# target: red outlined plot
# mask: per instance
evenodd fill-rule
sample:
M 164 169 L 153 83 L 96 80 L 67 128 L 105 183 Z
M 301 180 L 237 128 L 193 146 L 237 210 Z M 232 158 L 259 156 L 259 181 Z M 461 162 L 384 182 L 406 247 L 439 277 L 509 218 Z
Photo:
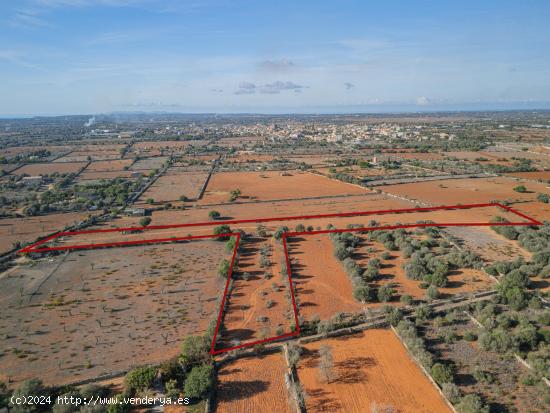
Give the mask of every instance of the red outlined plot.
M 542 223 L 508 206 L 497 203 L 486 203 L 482 204 L 472 204 L 384 210 L 296 216 L 258 218 L 237 220 L 218 221 L 137 227 L 99 229 L 61 232 L 51 235 L 20 250 L 19 253 L 41 253 L 45 252 L 132 246 L 138 245 L 167 243 L 190 240 L 226 237 L 236 236 L 236 241 L 220 306 L 210 350 L 210 354 L 215 355 L 238 349 L 267 343 L 299 335 L 300 329 L 289 257 L 287 243 L 287 237 L 344 232 L 361 232 L 377 230 L 390 230 L 404 228 L 432 227 L 503 226 L 540 226 Z M 216 234 L 179 237 L 143 239 L 128 241 L 120 241 L 92 244 L 77 244 L 47 247 L 43 245 L 60 237 L 66 237 L 99 233 L 108 233 L 147 232 L 145 231 L 179 228 L 251 223 L 259 223 L 304 220 L 338 217 L 353 217 L 374 215 L 397 214 L 446 210 L 457 210 L 479 208 L 483 207 L 497 207 L 527 220 L 518 222 L 477 222 L 421 223 L 324 230 L 283 233 L 282 240 L 294 317 L 294 331 L 289 333 L 245 343 L 235 346 L 216 349 L 219 332 L 222 323 L 234 266 L 241 238 L 241 233 L 237 232 L 215 235 Z
M 154 243 L 172 242 L 191 239 L 199 239 L 193 237 L 209 237 L 207 236 L 193 236 L 138 240 L 132 241 L 121 241 L 93 244 L 79 244 L 37 248 L 58 238 L 90 234 L 107 233 L 121 233 L 144 232 L 155 230 L 210 226 L 252 223 L 262 223 L 301 220 L 308 220 L 325 218 L 350 217 L 421 212 L 468 209 L 488 207 L 497 207 L 526 219 L 528 222 L 477 223 L 457 223 L 439 224 L 439 226 L 498 226 L 509 225 L 513 226 L 532 225 L 542 225 L 542 223 L 510 207 L 497 203 L 484 203 L 482 204 L 471 204 L 413 208 L 367 211 L 296 216 L 270 217 L 248 219 L 177 224 L 163 225 L 153 225 L 145 227 L 126 227 L 72 231 L 63 231 L 49 236 L 20 250 L 19 253 L 58 251 L 78 249 L 84 249 L 127 246 Z

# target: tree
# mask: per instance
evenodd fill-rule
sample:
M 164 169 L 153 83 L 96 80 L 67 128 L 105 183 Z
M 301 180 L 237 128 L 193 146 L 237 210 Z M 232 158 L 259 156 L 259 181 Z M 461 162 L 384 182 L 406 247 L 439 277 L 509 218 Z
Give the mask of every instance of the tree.
M 156 375 L 156 369 L 152 367 L 140 367 L 135 369 L 128 372 L 125 378 L 125 389 L 132 395 L 138 392 L 151 388 Z
M 4 382 L 0 381 L 0 409 L 6 408 L 9 404 L 10 392 L 8 388 Z
M 179 198 L 179 200 L 185 202 L 189 200 L 189 198 L 185 195 L 181 195 Z
M 364 303 L 369 301 L 371 300 L 372 292 L 371 288 L 366 284 L 362 284 L 354 287 L 353 291 L 353 295 L 355 299 L 359 301 Z
M 178 387 L 178 385 L 177 380 L 173 379 L 169 379 L 165 384 L 165 392 L 166 396 L 172 399 L 176 399 L 179 397 L 180 391 Z
M 151 217 L 142 217 L 139 222 L 140 226 L 144 227 L 148 226 L 151 222 L 152 221 Z
M 220 225 L 215 227 L 213 231 L 214 235 L 218 235 L 227 234 L 231 233 L 231 229 L 230 226 L 226 225 Z M 229 235 L 225 236 L 221 236 L 217 238 L 219 241 L 226 241 L 229 237 Z
M 214 220 L 218 219 L 221 215 L 218 211 L 214 210 L 213 210 L 209 212 L 209 218 Z
M 302 224 L 297 224 L 295 228 L 295 231 L 298 232 L 304 232 L 305 230 L 305 226 Z
M 330 346 L 326 345 L 322 345 L 319 349 L 319 371 L 321 378 L 324 382 L 329 383 L 333 378 L 333 369 L 334 365 L 333 358 Z
M 214 370 L 212 365 L 208 364 L 193 367 L 191 371 L 187 376 L 184 385 L 184 393 L 186 397 L 195 398 L 204 398 L 208 393 L 214 384 L 213 375 Z
M 427 297 L 429 301 L 435 300 L 435 299 L 439 298 L 440 294 L 436 286 L 434 285 L 430 285 L 426 291 L 426 297 Z
M 184 370 L 188 370 L 191 365 L 204 362 L 210 359 L 209 352 L 208 354 L 209 344 L 208 339 L 202 336 L 187 336 L 184 340 L 181 353 L 178 359 Z
M 302 349 L 299 345 L 294 342 L 290 342 L 288 345 L 287 350 L 289 364 L 291 368 L 295 367 L 300 359 L 300 357 L 302 353 Z
M 386 302 L 391 301 L 392 297 L 395 293 L 395 291 L 390 283 L 386 284 L 385 284 L 380 287 L 379 287 L 377 296 L 379 301 L 384 302 Z
M 487 405 L 486 407 L 479 396 L 475 394 L 468 394 L 461 398 L 460 402 L 456 406 L 457 411 L 460 413 L 489 413 L 489 409 Z
M 23 382 L 13 393 L 13 397 L 34 397 L 38 396 L 38 397 L 46 395 L 47 391 L 41 380 L 37 379 L 31 379 Z M 10 404 L 14 412 L 19 413 L 29 413 L 36 411 L 35 406 L 31 405 L 12 405 Z
M 241 194 L 241 193 L 240 189 L 235 189 L 230 192 L 230 196 L 229 201 L 232 202 L 233 202 L 238 199 L 238 198 Z
M 284 232 L 285 233 L 288 232 L 288 227 L 284 226 L 282 226 L 278 228 L 273 235 L 273 239 L 274 238 L 277 240 L 281 240 Z

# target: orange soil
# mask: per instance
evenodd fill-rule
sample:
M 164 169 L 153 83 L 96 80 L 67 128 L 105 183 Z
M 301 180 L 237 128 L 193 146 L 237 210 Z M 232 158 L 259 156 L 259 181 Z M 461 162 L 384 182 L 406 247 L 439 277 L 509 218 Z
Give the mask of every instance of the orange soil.
M 11 350 L 3 355 L 0 380 L 10 377 L 15 381 L 39 377 L 49 384 L 62 384 L 129 368 L 138 363 L 157 363 L 178 355 L 182 339 L 189 334 L 202 334 L 217 314 L 224 283 L 216 273 L 217 265 L 224 256 L 223 243 L 212 241 L 195 241 L 187 243 L 72 252 L 68 256 L 39 261 L 32 266 L 22 265 L 0 278 L 0 304 L 4 310 L 0 323 L 0 348 Z M 14 348 L 28 356 L 19 357 Z M 62 299 L 60 304 L 50 305 L 56 299 Z
M 362 268 L 366 268 L 369 260 L 375 258 L 379 258 L 382 264 L 379 272 L 381 276 L 372 285 L 380 286 L 389 282 L 393 284 L 394 288 L 397 291 L 396 300 L 402 295 L 409 295 L 415 299 L 425 299 L 425 289 L 420 288 L 421 281 L 408 279 L 406 276 L 403 266 L 408 260 L 403 257 L 400 251 L 392 251 L 390 258 L 386 260 L 382 259 L 380 255 L 387 250 L 380 243 L 367 241 L 365 236 L 365 241 L 361 246 L 356 249 L 355 257 L 357 262 Z M 438 288 L 443 298 L 447 298 L 452 295 L 489 289 L 493 286 L 494 282 L 489 276 L 482 271 L 473 269 L 460 269 L 451 271 L 448 275 L 448 286 L 443 288 Z M 375 307 L 385 305 L 385 303 L 370 303 L 367 305 Z M 376 250 L 371 253 L 367 252 L 371 248 Z
M 8 218 L 0 220 L 0 251 L 6 251 L 12 248 L 12 243 L 18 241 L 31 242 L 40 236 L 61 230 L 66 226 L 79 222 L 93 214 L 87 213 L 65 213 L 61 214 L 53 214 L 42 216 L 19 218 Z
M 163 202 L 178 201 L 180 196 L 184 195 L 189 198 L 197 198 L 200 190 L 206 179 L 207 175 L 205 172 L 201 173 L 192 172 L 190 173 L 167 174 L 162 176 L 139 198 L 138 203 L 142 203 L 151 197 L 156 202 Z
M 133 161 L 129 159 L 119 159 L 115 160 L 97 161 L 91 163 L 86 169 L 86 172 L 102 172 L 117 171 L 124 170 L 124 167 L 131 165 Z
M 15 157 L 17 155 L 30 153 L 35 151 L 44 150 L 48 150 L 53 154 L 58 153 L 62 153 L 70 150 L 70 146 L 64 146 L 52 145 L 50 146 L 22 146 L 12 147 L 0 149 L 0 156 L 4 157 L 9 158 Z
M 529 179 L 543 181 L 550 181 L 550 171 L 536 171 L 532 172 L 519 172 L 506 174 L 512 176 L 519 178 Z
M 201 204 L 214 203 L 223 203 L 228 202 L 231 190 L 240 189 L 242 194 L 238 201 L 286 199 L 333 195 L 360 194 L 369 193 L 367 189 L 319 176 L 311 173 L 294 171 L 290 172 L 291 176 L 282 176 L 280 172 L 226 172 L 214 174 L 208 186 Z
M 345 203 L 345 197 L 338 201 L 317 200 L 274 203 L 264 203 L 235 205 L 233 211 L 239 211 L 233 215 L 224 214 L 225 206 L 212 208 L 164 211 L 153 214 L 152 225 L 171 224 L 208 221 L 207 213 L 213 208 L 221 212 L 223 219 L 219 221 L 220 226 L 227 219 L 253 218 L 299 214 L 338 212 L 373 210 L 385 208 L 396 208 L 411 207 L 409 203 L 403 206 L 403 201 L 387 199 L 378 195 L 370 197 L 364 197 L 360 196 L 347 198 L 351 202 Z M 316 229 L 324 229 L 329 223 L 338 228 L 344 228 L 349 224 L 361 224 L 366 226 L 370 220 L 377 220 L 380 225 L 405 224 L 412 224 L 422 220 L 430 220 L 441 223 L 472 222 L 487 222 L 493 217 L 498 215 L 510 220 L 523 221 L 521 218 L 495 207 L 482 208 L 465 210 L 424 212 L 380 215 L 370 215 L 361 217 L 341 218 L 330 218 L 286 221 L 267 223 L 265 226 L 273 230 L 284 224 L 293 230 L 297 224 L 311 225 Z M 67 237 L 65 241 L 61 239 L 56 241 L 73 243 L 94 242 L 111 242 L 121 240 L 130 240 L 187 236 L 194 235 L 212 234 L 213 226 L 200 226 L 196 227 L 173 228 L 161 230 L 149 230 L 136 234 L 106 233 L 78 235 Z M 125 217 L 109 223 L 110 227 L 123 227 L 135 225 L 139 225 L 140 217 Z M 239 225 L 231 225 L 232 229 L 240 229 L 250 232 L 255 232 L 257 223 L 246 223 Z M 274 205 L 280 205 L 286 207 L 279 209 Z M 107 228 L 105 224 L 98 228 Z
M 184 148 L 190 145 L 196 145 L 203 144 L 207 141 L 195 140 L 185 140 L 181 141 L 149 141 L 135 142 L 132 147 L 132 149 L 146 150 L 149 149 L 175 149 Z
M 379 187 L 382 191 L 414 200 L 424 201 L 434 205 L 448 205 L 460 203 L 483 203 L 495 200 L 534 200 L 539 192 L 550 194 L 550 190 L 545 185 L 534 182 L 530 182 L 502 177 L 495 178 L 457 179 L 438 181 L 391 185 Z M 513 188 L 519 185 L 525 185 L 530 192 L 524 193 L 513 192 Z
M 120 154 L 118 150 L 113 151 L 109 151 L 75 151 L 63 157 L 56 160 L 55 163 L 68 162 L 80 162 L 87 161 L 88 155 L 93 161 L 110 160 L 115 160 L 120 158 Z
M 270 238 L 266 239 L 255 237 L 241 241 L 241 250 L 234 278 L 233 290 L 229 297 L 229 304 L 224 317 L 225 332 L 223 338 L 226 346 L 235 345 L 248 341 L 257 340 L 290 332 L 290 322 L 294 320 L 292 307 L 286 299 L 285 294 L 288 290 L 288 278 L 280 274 L 279 260 L 283 258 L 282 249 Z M 266 245 L 271 246 L 273 252 L 270 257 L 272 264 L 270 268 L 260 268 L 260 249 Z M 267 322 L 258 321 L 259 316 L 269 317 Z M 249 273 L 249 279 L 245 280 L 241 278 L 243 273 Z M 271 278 L 265 280 L 264 275 L 265 272 L 271 273 Z M 269 309 L 265 303 L 272 300 L 273 304 Z M 277 331 L 278 327 L 281 331 Z
M 280 413 L 291 412 L 284 380 L 284 375 L 286 368 L 283 357 L 279 352 L 267 355 L 257 356 L 246 358 L 241 358 L 230 364 L 225 365 L 218 371 L 218 388 L 216 393 L 217 403 L 216 412 L 221 413 L 250 412 L 265 412 L 270 411 Z
M 129 178 L 132 176 L 132 172 L 123 170 L 116 171 L 94 172 L 95 171 L 88 172 L 87 170 L 78 176 L 77 181 L 95 180 L 104 179 L 125 178 Z
M 87 164 L 84 162 L 67 162 L 63 163 L 44 163 L 30 164 L 26 165 L 14 172 L 14 174 L 20 175 L 27 174 L 32 176 L 41 175 L 47 175 L 52 174 L 56 172 L 63 174 L 64 173 L 74 173 L 79 171 L 82 167 Z
M 389 159 L 387 158 L 396 159 L 408 159 L 429 160 L 439 160 L 444 159 L 442 155 L 438 153 L 391 153 L 385 152 L 384 154 L 376 155 L 380 159 Z
M 307 410 L 317 412 L 334 412 L 361 413 L 371 411 L 374 404 L 381 408 L 391 406 L 397 411 L 405 413 L 431 413 L 450 412 L 449 408 L 441 396 L 415 363 L 410 358 L 405 348 L 391 330 L 375 329 L 351 336 L 314 342 L 304 346 L 307 351 L 302 356 L 298 368 L 298 374 L 307 396 L 306 400 Z M 329 345 L 333 356 L 335 378 L 329 383 L 321 382 L 319 375 L 319 359 L 318 350 L 323 345 Z
M 334 256 L 332 242 L 326 234 L 292 238 L 288 244 L 291 261 L 292 275 L 297 299 L 299 303 L 299 315 L 308 320 L 314 315 L 318 315 L 322 320 L 327 320 L 339 312 L 358 312 L 364 307 L 353 298 L 351 282 L 345 273 L 341 264 Z
M 519 211 L 523 213 L 540 221 L 550 221 L 550 204 L 543 203 L 536 201 L 531 202 L 519 203 L 509 205 Z
M 215 143 L 220 146 L 230 147 L 233 146 L 237 147 L 249 144 L 255 144 L 265 139 L 260 136 L 238 136 L 234 137 L 221 138 Z
M 169 157 L 157 156 L 156 157 L 152 157 L 140 159 L 132 165 L 129 169 L 133 171 L 149 171 L 161 168 L 164 163 Z

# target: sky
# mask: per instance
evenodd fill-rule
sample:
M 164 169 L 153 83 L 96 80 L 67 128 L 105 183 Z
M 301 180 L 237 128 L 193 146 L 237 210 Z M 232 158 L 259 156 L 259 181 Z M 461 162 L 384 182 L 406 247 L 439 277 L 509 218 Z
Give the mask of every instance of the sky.
M 550 109 L 550 2 L 545 0 L 454 1 L 288 0 L 0 0 L 0 116 L 82 114 L 133 111 L 159 112 L 280 113 L 322 113 L 510 109 Z

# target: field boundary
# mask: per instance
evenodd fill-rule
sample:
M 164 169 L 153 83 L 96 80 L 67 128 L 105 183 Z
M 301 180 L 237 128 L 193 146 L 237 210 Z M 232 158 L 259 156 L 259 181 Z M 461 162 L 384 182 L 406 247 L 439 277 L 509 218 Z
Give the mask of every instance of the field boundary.
M 91 249 L 168 243 L 201 239 L 212 239 L 232 237 L 236 237 L 236 240 L 219 309 L 214 333 L 210 348 L 210 355 L 216 355 L 239 349 L 268 343 L 300 335 L 300 328 L 287 241 L 289 237 L 321 234 L 401 229 L 425 227 L 480 226 L 540 226 L 542 223 L 508 206 L 498 203 L 485 203 L 483 204 L 471 204 L 369 211 L 281 217 L 271 217 L 235 220 L 219 221 L 138 227 L 115 228 L 59 232 L 43 239 L 20 250 L 19 253 L 38 253 L 56 251 Z M 484 207 L 497 207 L 527 220 L 519 222 L 505 222 L 443 223 L 421 222 L 413 224 L 406 224 L 310 231 L 292 232 L 283 232 L 281 239 L 284 251 L 287 274 L 294 316 L 294 328 L 292 332 L 220 349 L 215 349 L 222 321 L 234 267 L 241 239 L 241 233 L 237 232 L 179 237 L 144 239 L 131 241 L 121 241 L 93 244 L 80 244 L 38 248 L 42 245 L 59 237 L 86 234 L 117 232 L 141 232 L 159 229 L 211 226 L 247 223 L 259 223 L 339 217 L 348 217 L 433 211 L 444 210 L 457 210 L 479 208 Z
M 171 242 L 190 239 L 194 237 L 209 237 L 207 235 L 138 240 L 134 241 L 119 241 L 95 244 L 80 244 L 38 248 L 40 246 L 59 237 L 100 233 L 127 232 L 132 233 L 168 229 L 195 227 L 239 224 L 250 223 L 260 223 L 286 221 L 305 220 L 324 218 L 351 217 L 419 212 L 425 212 L 441 210 L 450 210 L 469 209 L 487 207 L 498 207 L 528 220 L 530 222 L 468 223 L 439 223 L 434 226 L 509 226 L 542 225 L 542 223 L 510 207 L 497 203 L 484 203 L 478 204 L 449 205 L 369 211 L 294 216 L 270 217 L 235 220 L 213 221 L 177 224 L 125 227 L 57 232 L 18 251 L 20 253 L 58 251 L 76 249 L 88 249 L 110 247 L 115 247 L 153 243 Z M 315 234 L 333 232 L 332 230 L 287 233 L 292 235 Z M 408 224 L 414 227 L 421 224 Z M 364 227 L 369 231 L 373 227 Z M 435 224 L 423 224 L 426 226 Z M 408 228 L 401 225 L 400 228 Z M 397 229 L 388 227 L 385 229 Z

